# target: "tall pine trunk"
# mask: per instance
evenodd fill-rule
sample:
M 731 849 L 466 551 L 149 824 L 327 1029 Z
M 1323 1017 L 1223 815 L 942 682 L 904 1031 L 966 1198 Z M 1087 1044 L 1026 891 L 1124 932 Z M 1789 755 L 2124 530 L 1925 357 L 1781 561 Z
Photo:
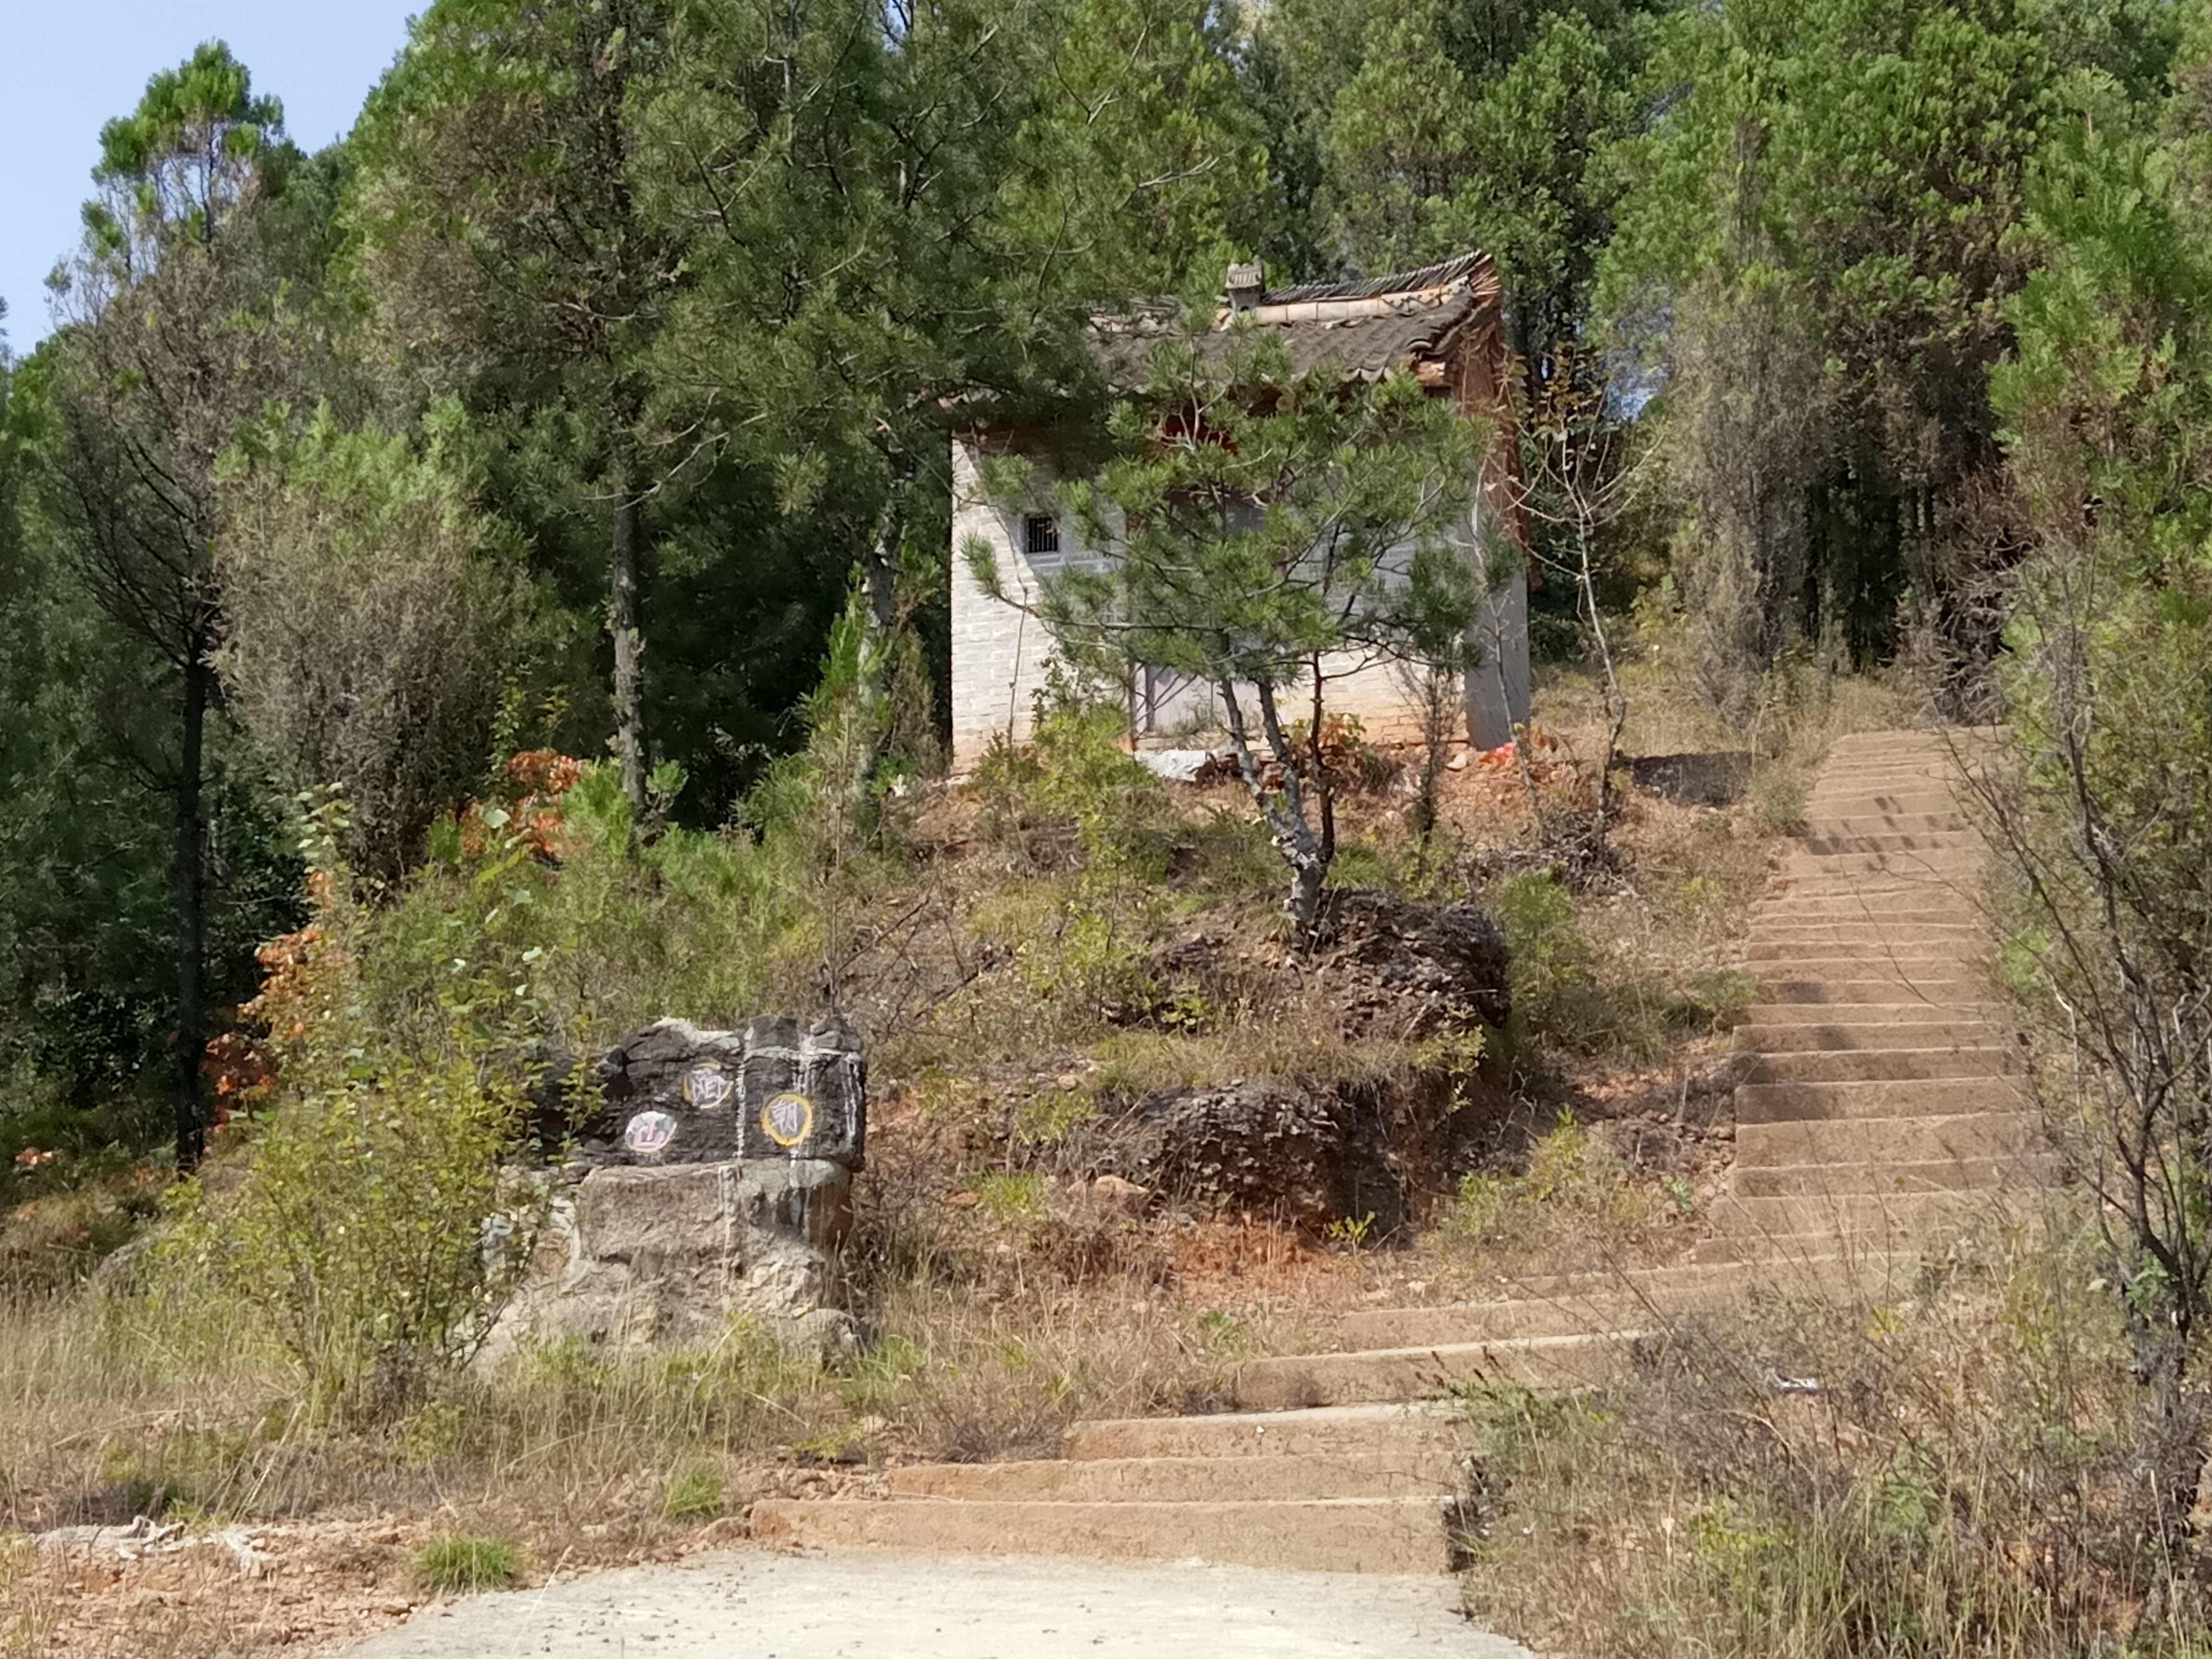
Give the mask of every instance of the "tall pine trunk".
M 177 840 L 173 879 L 177 915 L 176 971 L 176 1018 L 173 1046 L 174 1121 L 177 1168 L 185 1173 L 198 1167 L 205 1151 L 205 1128 L 201 1106 L 201 1061 L 208 1039 L 203 980 L 206 928 L 205 910 L 204 829 L 202 799 L 205 727 L 212 671 L 197 652 L 188 659 L 184 671 L 181 745 L 176 796 Z
M 618 490 L 613 511 L 611 571 L 610 623 L 614 653 L 613 696 L 617 745 L 623 788 L 636 819 L 641 822 L 646 811 L 647 757 L 644 701 L 645 690 L 644 643 L 641 632 L 642 544 L 641 507 L 627 477 Z

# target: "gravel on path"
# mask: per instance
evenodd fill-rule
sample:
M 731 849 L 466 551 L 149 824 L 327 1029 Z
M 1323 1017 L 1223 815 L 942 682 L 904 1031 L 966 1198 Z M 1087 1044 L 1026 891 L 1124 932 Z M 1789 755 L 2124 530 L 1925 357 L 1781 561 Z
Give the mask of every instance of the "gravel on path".
M 1456 1612 L 1457 1586 L 1449 1578 L 1394 1578 L 1182 1565 L 1115 1565 L 1054 1559 L 976 1559 L 883 1554 L 790 1555 L 745 1549 L 698 1556 L 683 1565 L 618 1571 L 419 1610 L 408 1624 L 347 1650 L 346 1659 L 1050 1659 L 1178 1655 L 1192 1659 L 1322 1659 L 1323 1656 L 1438 1654 L 1462 1659 L 1532 1659 L 1521 1645 L 1479 1632 Z

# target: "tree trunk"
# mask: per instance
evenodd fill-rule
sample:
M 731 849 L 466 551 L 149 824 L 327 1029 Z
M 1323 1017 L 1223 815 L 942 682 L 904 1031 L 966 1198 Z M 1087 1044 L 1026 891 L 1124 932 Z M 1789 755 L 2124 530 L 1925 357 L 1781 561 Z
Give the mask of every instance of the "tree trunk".
M 178 922 L 176 953 L 177 989 L 173 1047 L 174 1119 L 177 1167 L 181 1173 L 197 1169 L 205 1151 L 205 1133 L 200 1098 L 201 1062 L 208 1039 L 202 980 L 205 941 L 204 830 L 202 806 L 204 735 L 211 672 L 200 654 L 195 652 L 185 666 L 181 751 L 177 790 L 177 844 L 173 878 Z
M 883 512 L 877 535 L 863 557 L 862 583 L 872 626 L 880 638 L 887 641 L 896 624 L 896 563 L 897 549 L 903 532 L 903 485 L 894 483 L 892 494 Z
M 1311 945 L 1320 909 L 1328 867 L 1328 862 L 1317 856 L 1292 857 L 1292 879 L 1291 896 L 1286 908 L 1301 951 Z
M 626 477 L 622 483 L 613 510 L 610 606 L 610 623 L 614 653 L 613 696 L 617 745 L 623 790 L 630 804 L 635 821 L 641 822 L 647 809 L 647 755 L 644 705 L 645 678 L 641 616 L 642 562 L 640 505 Z

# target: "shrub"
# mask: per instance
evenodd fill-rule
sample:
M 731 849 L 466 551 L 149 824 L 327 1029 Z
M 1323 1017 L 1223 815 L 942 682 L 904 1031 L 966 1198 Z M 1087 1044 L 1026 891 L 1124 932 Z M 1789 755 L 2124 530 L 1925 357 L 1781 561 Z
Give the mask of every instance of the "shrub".
M 1516 1174 L 1471 1173 L 1462 1179 L 1455 1200 L 1439 1222 L 1440 1237 L 1455 1253 L 1480 1252 L 1492 1267 L 1531 1265 L 1593 1252 L 1601 1255 L 1636 1231 L 1662 1225 L 1684 1213 L 1679 1198 L 1662 1184 L 1636 1182 L 1626 1163 L 1571 1113 L 1562 1111 L 1554 1127 L 1531 1144 L 1524 1171 Z
M 411 1575 L 419 1590 L 437 1595 L 463 1595 L 511 1587 L 520 1574 L 524 1559 L 518 1546 L 505 1539 L 451 1531 L 432 1538 L 415 1554 Z
M 499 1160 L 520 1132 L 527 1103 L 514 1079 L 499 1076 L 490 1058 L 465 1051 L 435 1063 L 392 1052 L 363 1018 L 356 965 L 359 921 L 340 878 L 325 870 L 313 879 L 316 921 L 263 950 L 270 977 L 250 1011 L 267 1025 L 277 1070 L 264 1088 L 274 1103 L 254 1133 L 239 1178 L 222 1189 L 203 1182 L 178 1188 L 172 1201 L 177 1224 L 159 1253 L 168 1287 L 175 1293 L 211 1292 L 250 1308 L 306 1375 L 323 1405 L 412 1400 L 432 1372 L 471 1353 L 487 1330 L 535 1231 L 536 1189 L 502 1176 Z
M 1161 890 L 1174 839 L 1171 805 L 1158 778 L 1117 746 L 1126 718 L 1116 708 L 1087 702 L 1058 678 L 1038 702 L 1034 745 L 1025 751 L 1000 748 L 988 757 L 982 784 L 989 820 L 998 834 L 1019 838 L 1033 860 L 1046 861 L 1053 834 L 1073 842 L 1075 868 L 1042 892 L 1021 895 L 985 925 L 1011 945 L 1024 988 L 1040 1000 L 1060 1001 L 1089 1019 L 1149 1003 L 1158 992 L 1146 964 L 1150 945 L 1166 914 Z
M 431 866 L 391 905 L 365 923 L 361 975 L 371 1016 L 382 1030 L 416 1054 L 449 1054 L 456 1043 L 504 1043 L 519 1061 L 530 1049 L 590 1053 L 622 1034 L 668 1014 L 720 1025 L 789 989 L 815 995 L 824 934 L 804 851 L 735 830 L 705 833 L 672 826 L 642 842 L 613 767 L 550 758 L 541 753 L 515 756 L 503 791 L 434 830 Z

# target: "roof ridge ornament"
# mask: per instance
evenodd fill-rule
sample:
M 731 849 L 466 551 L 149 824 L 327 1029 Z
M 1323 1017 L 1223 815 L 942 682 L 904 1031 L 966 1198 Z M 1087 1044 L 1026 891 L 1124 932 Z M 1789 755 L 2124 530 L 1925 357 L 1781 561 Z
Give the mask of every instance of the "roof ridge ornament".
M 1232 314 L 1247 310 L 1259 303 L 1265 291 L 1265 263 L 1256 259 L 1248 263 L 1231 262 L 1227 267 L 1225 285 L 1228 307 Z

